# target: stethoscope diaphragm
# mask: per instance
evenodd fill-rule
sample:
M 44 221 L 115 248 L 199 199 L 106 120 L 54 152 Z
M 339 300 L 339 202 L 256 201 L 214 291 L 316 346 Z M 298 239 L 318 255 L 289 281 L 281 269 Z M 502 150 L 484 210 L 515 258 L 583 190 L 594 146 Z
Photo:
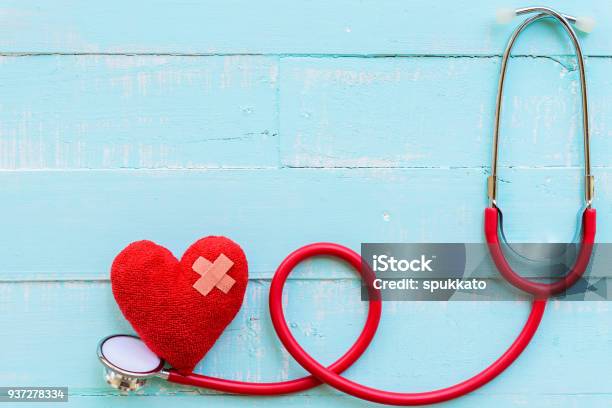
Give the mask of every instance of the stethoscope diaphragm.
M 112 335 L 102 339 L 98 345 L 97 354 L 99 359 L 104 366 L 106 382 L 113 387 L 122 391 L 135 391 L 145 385 L 148 378 L 155 377 L 165 377 L 165 371 L 163 370 L 165 362 L 149 349 L 141 339 L 132 335 L 118 334 L 120 335 Z

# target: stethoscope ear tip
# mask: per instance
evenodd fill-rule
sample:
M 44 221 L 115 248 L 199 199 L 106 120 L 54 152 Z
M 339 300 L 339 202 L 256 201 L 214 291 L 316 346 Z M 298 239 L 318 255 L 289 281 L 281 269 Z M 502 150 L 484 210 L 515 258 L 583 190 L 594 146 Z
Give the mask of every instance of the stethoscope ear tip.
M 595 18 L 589 16 L 575 17 L 567 15 L 561 15 L 575 25 L 573 26 L 578 30 L 584 33 L 589 33 L 593 31 L 596 25 L 596 21 Z M 524 9 L 500 8 L 496 10 L 496 23 L 503 25 L 510 23 L 517 14 L 524 14 Z
M 575 28 L 584 33 L 591 33 L 594 29 L 596 25 L 596 21 L 594 17 L 588 16 L 586 16 L 576 17 Z
M 516 10 L 511 8 L 500 8 L 496 10 L 496 22 L 499 24 L 507 24 L 511 22 L 516 15 Z

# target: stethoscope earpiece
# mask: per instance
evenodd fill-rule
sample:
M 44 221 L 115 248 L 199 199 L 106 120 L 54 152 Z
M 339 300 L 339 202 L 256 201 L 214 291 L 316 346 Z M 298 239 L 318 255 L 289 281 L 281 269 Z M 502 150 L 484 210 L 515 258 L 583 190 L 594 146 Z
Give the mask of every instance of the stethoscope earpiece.
M 581 17 L 577 17 L 575 23 L 575 27 L 579 30 L 584 33 L 591 33 L 594 29 L 596 25 L 596 19 L 590 16 L 579 16 Z
M 101 340 L 98 345 L 97 354 L 99 359 L 103 365 L 105 378 L 108 384 L 112 387 L 120 390 L 126 392 L 136 391 L 145 385 L 148 379 L 152 377 L 159 377 L 167 379 L 167 373 L 164 369 L 165 363 L 146 346 L 142 340 L 135 336 L 131 335 L 111 335 Z
M 496 10 L 496 22 L 501 25 L 504 25 L 510 23 L 516 15 L 516 11 L 515 9 L 507 8 L 500 8 Z
M 564 14 L 561 14 L 564 18 L 574 25 L 576 29 L 584 33 L 591 33 L 594 29 L 596 25 L 596 19 L 590 16 L 584 16 L 576 17 Z M 530 12 L 533 12 L 533 7 L 531 8 L 512 9 L 510 8 L 500 8 L 496 10 L 496 23 L 504 25 L 510 23 L 516 16 Z

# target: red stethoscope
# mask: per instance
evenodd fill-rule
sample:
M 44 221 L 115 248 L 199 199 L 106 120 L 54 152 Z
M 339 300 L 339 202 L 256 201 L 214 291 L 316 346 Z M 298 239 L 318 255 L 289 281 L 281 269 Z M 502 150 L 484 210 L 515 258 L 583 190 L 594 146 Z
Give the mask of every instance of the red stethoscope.
M 536 15 L 525 20 L 513 33 L 503 55 L 497 100 L 495 124 L 492 174 L 488 179 L 488 192 L 490 207 L 485 209 L 485 234 L 492 258 L 503 277 L 516 287 L 533 295 L 532 309 L 522 330 L 507 350 L 487 368 L 469 379 L 446 388 L 421 393 L 402 393 L 385 391 L 365 386 L 339 375 L 355 362 L 368 347 L 377 330 L 381 315 L 382 305 L 379 296 L 370 296 L 368 315 L 362 332 L 346 353 L 328 367 L 321 365 L 300 346 L 290 331 L 283 312 L 282 299 L 284 285 L 289 275 L 296 265 L 309 258 L 317 256 L 332 256 L 347 262 L 356 270 L 367 283 L 372 277 L 363 270 L 361 256 L 350 249 L 334 243 L 318 243 L 305 246 L 288 255 L 278 268 L 272 280 L 269 296 L 269 307 L 273 326 L 283 345 L 296 361 L 312 375 L 288 381 L 269 383 L 254 383 L 228 380 L 196 374 L 183 374 L 171 369 L 164 368 L 165 362 L 149 350 L 141 340 L 132 335 L 115 335 L 104 338 L 98 345 L 98 357 L 105 367 L 106 379 L 111 386 L 126 391 L 136 390 L 145 384 L 148 378 L 157 377 L 175 383 L 206 388 L 224 392 L 249 395 L 277 395 L 303 391 L 324 383 L 353 396 L 374 402 L 393 405 L 421 405 L 438 403 L 459 397 L 477 389 L 492 380 L 513 363 L 527 346 L 536 332 L 545 310 L 546 298 L 565 291 L 582 276 L 590 260 L 595 234 L 595 210 L 591 208 L 593 193 L 593 177 L 590 173 L 588 119 L 586 84 L 583 57 L 579 42 L 571 24 L 584 31 L 591 31 L 592 21 L 561 14 L 551 9 L 543 7 L 530 7 L 500 13 L 497 19 L 504 20 L 520 15 L 536 13 Z M 504 79 L 509 55 L 517 37 L 529 24 L 544 18 L 553 18 L 562 25 L 574 44 L 579 67 L 582 99 L 585 164 L 586 207 L 582 216 L 582 243 L 575 265 L 565 277 L 553 283 L 547 284 L 534 282 L 522 277 L 513 270 L 505 259 L 498 235 L 498 230 L 501 226 L 501 213 L 496 201 L 496 187 L 499 126 Z

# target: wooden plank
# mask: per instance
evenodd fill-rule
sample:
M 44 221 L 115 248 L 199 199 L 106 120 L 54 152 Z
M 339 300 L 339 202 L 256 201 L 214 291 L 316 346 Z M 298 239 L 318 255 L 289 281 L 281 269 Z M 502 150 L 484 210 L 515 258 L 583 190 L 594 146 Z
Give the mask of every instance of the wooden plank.
M 327 406 L 354 408 L 371 406 L 366 402 L 342 395 L 334 395 L 312 396 L 259 397 L 243 397 L 209 396 L 204 400 L 199 396 L 191 396 L 179 399 L 181 407 L 200 407 L 205 403 L 216 406 L 221 404 L 225 407 L 243 407 L 247 405 L 251 407 L 264 407 L 279 406 L 284 407 Z M 605 393 L 596 395 L 582 394 L 578 393 L 557 395 L 545 394 L 510 394 L 498 395 L 494 397 L 495 406 L 500 408 L 524 406 L 536 401 L 539 407 L 581 406 L 604 407 L 608 405 L 611 398 L 610 394 Z M 77 406 L 106 407 L 110 404 L 119 403 L 127 407 L 142 406 L 163 408 L 176 402 L 180 395 L 130 398 L 125 398 L 118 396 L 104 397 L 100 395 L 94 396 L 80 396 L 72 397 L 67 406 Z M 490 395 L 483 395 L 475 393 L 449 403 L 456 407 L 462 407 L 485 406 L 491 403 L 492 399 Z M 31 404 L 32 408 L 38 408 L 39 404 Z
M 282 160 L 285 165 L 296 167 L 490 167 L 495 104 L 500 61 L 496 59 L 448 58 L 321 59 L 317 58 L 288 58 L 281 61 L 280 99 L 281 103 L 280 127 Z M 505 89 L 500 141 L 500 166 L 524 167 L 583 166 L 582 122 L 578 76 L 574 62 L 566 58 L 515 58 L 510 64 Z M 611 164 L 608 153 L 612 147 L 609 124 L 612 83 L 609 78 L 612 59 L 590 59 L 587 63 L 591 116 L 592 162 L 593 166 L 606 166 Z
M 95 356 L 96 345 L 101 336 L 131 330 L 115 306 L 108 284 L 95 282 L 56 282 L 52 283 L 0 283 L 0 322 L 5 329 L 0 341 L 3 352 L 0 370 L 0 383 L 4 385 L 68 385 L 74 396 L 99 396 L 105 400 L 115 393 L 107 387 L 102 377 L 102 369 Z M 358 363 L 347 371 L 348 378 L 391 390 L 422 391 L 448 385 L 474 374 L 498 357 L 512 341 L 524 322 L 529 306 L 520 302 L 475 303 L 385 302 L 380 329 L 372 345 Z M 523 356 L 497 380 L 478 391 L 475 397 L 513 395 L 519 402 L 545 395 L 567 396 L 609 394 L 609 383 L 604 373 L 612 362 L 609 352 L 612 311 L 608 302 L 564 303 L 550 304 L 539 332 Z M 268 282 L 250 282 L 241 312 L 199 366 L 196 371 L 220 377 L 252 381 L 275 381 L 302 375 L 303 370 L 282 350 L 269 321 L 267 306 Z M 286 293 L 286 314 L 295 336 L 308 351 L 325 363 L 329 363 L 343 353 L 357 335 L 364 319 L 366 305 L 360 300 L 358 283 L 353 281 L 290 281 Z M 170 385 L 156 380 L 143 393 L 156 396 L 180 394 L 195 395 L 192 390 Z M 322 387 L 302 394 L 329 397 L 337 393 Z M 574 375 L 571 382 L 566 382 L 569 368 L 589 375 Z
M 255 7 L 243 0 L 219 1 L 195 1 L 161 0 L 154 2 L 112 0 L 93 3 L 77 3 L 67 0 L 44 2 L 32 0 L 6 0 L 1 4 L 0 35 L 0 50 L 12 52 L 102 52 L 123 53 L 146 52 L 187 53 L 239 53 L 366 54 L 448 54 L 481 55 L 500 54 L 511 30 L 517 23 L 499 27 L 495 22 L 495 10 L 500 7 L 525 6 L 520 2 L 500 0 L 463 2 L 409 2 L 397 0 L 369 0 L 356 3 L 349 0 L 328 1 L 320 0 L 288 4 L 279 0 L 268 0 Z M 610 55 L 612 48 L 612 27 L 605 23 L 612 18 L 612 12 L 605 2 L 590 0 L 577 4 L 568 0 L 560 0 L 553 5 L 562 12 L 596 16 L 600 23 L 590 36 L 583 36 L 585 49 L 588 54 Z M 531 37 L 517 47 L 517 52 L 530 53 L 567 52 L 571 49 L 566 38 L 561 36 L 561 30 L 543 25 L 534 29 Z
M 485 191 L 486 173 L 480 169 L 325 169 L 246 170 L 169 171 L 64 171 L 0 172 L 0 183 L 3 187 L 0 209 L 6 215 L 0 235 L 0 278 L 5 279 L 106 279 L 114 256 L 132 240 L 147 239 L 160 243 L 179 256 L 194 240 L 207 235 L 227 235 L 242 245 L 249 259 L 251 273 L 255 277 L 269 277 L 286 254 L 304 244 L 320 241 L 338 242 L 358 250 L 361 242 L 483 242 L 483 211 L 487 204 Z M 581 198 L 581 169 L 506 169 L 501 174 L 499 202 L 505 212 L 505 229 L 510 240 L 516 242 L 568 242 L 574 235 Z M 610 168 L 596 168 L 597 206 L 610 200 Z M 598 242 L 611 242 L 612 217 L 604 205 L 598 215 Z
M 276 98 L 277 59 L 261 57 L 213 57 L 207 58 L 144 56 L 42 56 L 38 57 L 0 57 L 0 69 L 3 79 L 0 110 L 0 168 L 15 168 L 191 168 L 214 167 L 275 167 L 278 163 L 278 142 Z
M 279 166 L 279 154 L 285 167 L 485 167 L 490 165 L 494 101 L 499 62 L 495 59 L 452 58 L 360 59 L 282 58 L 280 71 L 277 59 L 259 57 L 54 56 L 0 58 L 0 68 L 6 78 L 2 94 L 7 102 L 0 106 L 0 169 L 199 168 L 222 167 L 266 168 Z M 518 58 L 512 61 L 505 101 L 500 150 L 500 166 L 581 166 L 583 161 L 580 108 L 577 96 L 577 74 L 570 59 Z M 587 64 L 591 88 L 592 160 L 594 166 L 611 165 L 606 153 L 612 148 L 610 125 L 609 73 L 612 59 L 590 59 Z

